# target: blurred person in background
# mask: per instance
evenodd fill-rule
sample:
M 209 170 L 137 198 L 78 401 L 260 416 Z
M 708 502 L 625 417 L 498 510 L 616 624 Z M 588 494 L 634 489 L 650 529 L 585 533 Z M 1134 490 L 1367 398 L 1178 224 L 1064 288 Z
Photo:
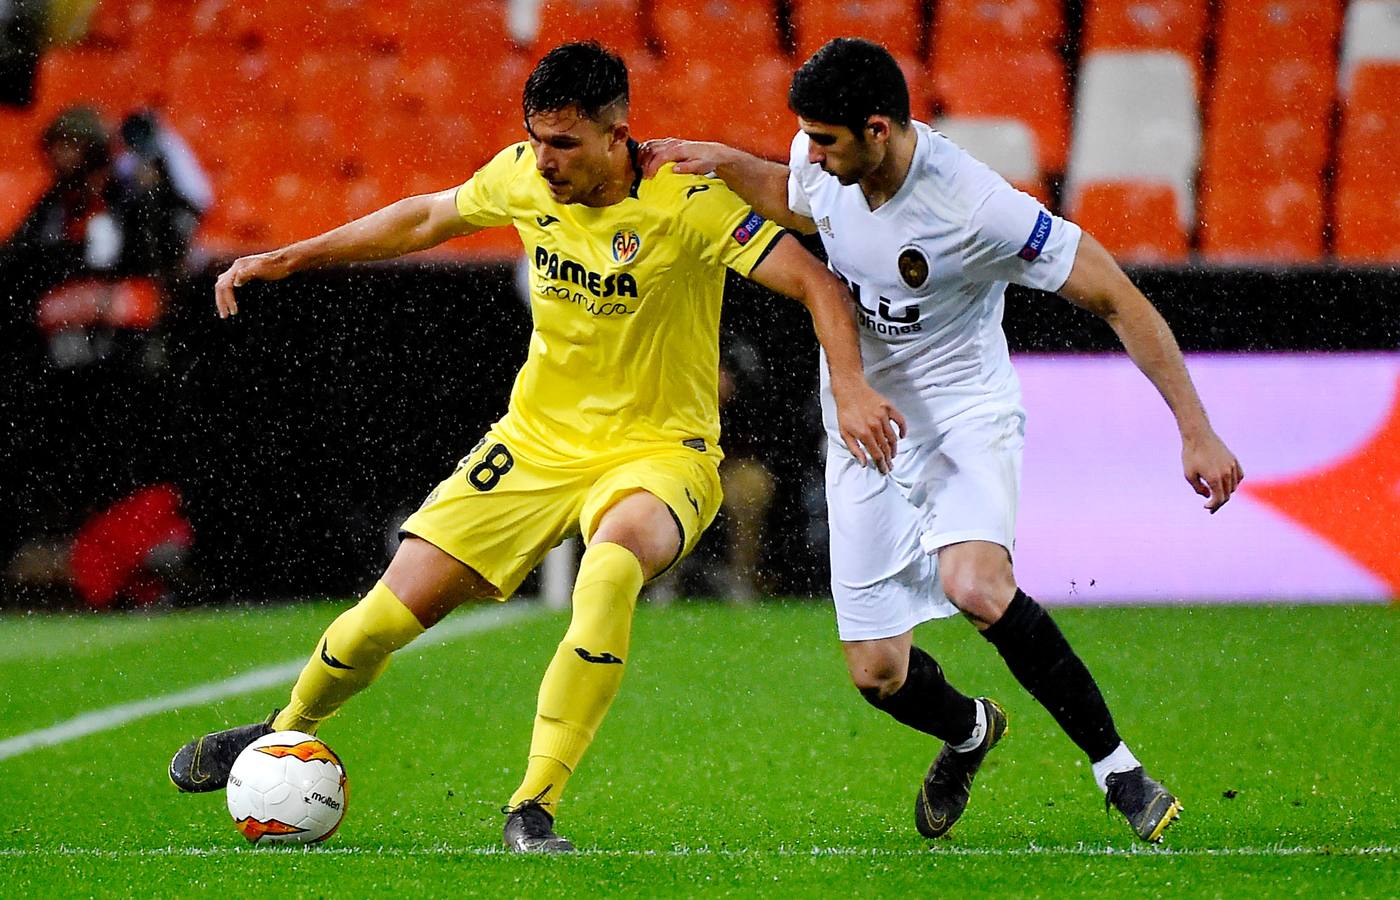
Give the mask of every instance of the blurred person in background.
M 166 287 L 183 273 L 192 235 L 211 199 L 208 182 L 188 148 L 146 111 L 131 114 L 121 125 L 117 157 L 112 156 L 112 136 L 95 110 L 79 105 L 62 111 L 43 132 L 39 144 L 54 179 L 0 250 L 0 284 L 4 284 L 0 340 L 9 376 L 0 387 L 0 403 L 11 423 L 6 442 L 16 450 L 5 483 L 35 485 L 53 497 L 53 515 L 31 514 L 0 535 L 0 562 L 7 560 L 12 584 L 48 585 L 32 595 L 62 604 L 64 593 L 47 588 L 69 584 L 66 557 L 47 550 L 65 544 L 87 516 L 141 486 L 170 480 L 174 461 L 150 450 L 162 442 L 171 408 L 161 400 L 164 353 L 160 324 Z M 79 588 L 79 596 L 92 606 L 120 605 L 118 596 L 102 596 Z M 133 602 L 148 602 L 164 592 L 148 587 Z
M 193 540 L 193 528 L 182 509 L 181 493 L 173 484 L 165 483 L 143 486 L 86 516 L 74 532 L 71 508 L 55 494 L 38 487 L 28 499 L 38 510 L 33 532 L 19 546 L 3 569 L 6 601 L 16 600 L 27 608 L 67 607 L 76 600 L 93 610 L 140 608 L 177 599 L 191 578 L 186 565 Z
M 776 490 L 776 480 L 768 461 L 773 450 L 764 439 L 773 433 L 774 414 L 765 402 L 767 370 L 757 348 L 740 337 L 729 336 L 724 339 L 718 384 L 722 441 L 726 453 L 719 470 L 723 493 L 720 510 L 709 538 L 665 576 L 648 585 L 647 599 L 665 605 L 681 593 L 714 596 L 740 604 L 751 602 L 768 589 L 761 575 L 767 521 Z
M 82 272 L 111 269 L 117 263 L 121 249 L 121 236 L 113 211 L 117 199 L 112 178 L 108 133 L 97 112 L 88 106 L 76 106 L 63 110 L 43 132 L 39 143 L 53 180 L 12 235 L 0 247 L 0 281 L 11 288 L 6 302 L 20 305 L 28 315 L 27 305 L 40 293 Z
M 127 116 L 120 126 L 121 151 L 114 161 L 113 171 L 117 186 L 119 212 L 125 243 L 119 268 L 126 274 L 172 276 L 181 272 L 201 218 L 213 203 L 211 182 L 188 145 L 177 133 L 163 124 L 152 110 L 138 110 Z
M 771 429 L 772 418 L 766 415 L 762 404 L 763 384 L 767 374 L 757 351 L 748 343 L 736 340 L 730 343 L 720 375 L 721 420 L 726 452 L 720 471 L 724 499 L 721 506 L 726 536 L 727 558 L 726 585 L 730 599 L 741 604 L 753 601 L 760 592 L 760 566 L 764 548 L 765 526 L 775 493 L 775 479 L 764 459 L 761 437 Z

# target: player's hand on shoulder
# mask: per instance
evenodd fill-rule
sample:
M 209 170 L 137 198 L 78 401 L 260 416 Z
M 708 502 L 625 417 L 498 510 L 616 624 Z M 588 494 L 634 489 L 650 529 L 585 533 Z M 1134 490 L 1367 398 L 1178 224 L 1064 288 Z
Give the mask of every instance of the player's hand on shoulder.
M 287 277 L 290 273 L 290 268 L 283 260 L 279 253 L 270 252 L 238 258 L 217 280 L 215 285 L 216 305 L 220 317 L 225 318 L 237 314 L 238 309 L 234 294 L 234 289 L 254 280 L 272 281 Z
M 731 149 L 721 143 L 690 141 L 674 138 L 663 138 L 646 141 L 640 145 L 638 162 L 645 177 L 654 177 L 661 168 L 668 163 L 674 163 L 676 173 L 703 175 L 715 172 Z
M 833 386 L 833 395 L 836 401 L 838 426 L 845 445 L 863 467 L 873 462 L 881 474 L 889 473 L 895 455 L 898 438 L 907 434 L 907 426 L 903 416 L 888 399 L 862 381 L 841 387 Z
M 1188 436 L 1183 438 L 1182 458 L 1185 477 L 1197 494 L 1207 498 L 1206 509 L 1213 514 L 1223 506 L 1237 489 L 1244 476 L 1243 470 L 1238 460 L 1221 439 L 1211 430 L 1198 437 Z

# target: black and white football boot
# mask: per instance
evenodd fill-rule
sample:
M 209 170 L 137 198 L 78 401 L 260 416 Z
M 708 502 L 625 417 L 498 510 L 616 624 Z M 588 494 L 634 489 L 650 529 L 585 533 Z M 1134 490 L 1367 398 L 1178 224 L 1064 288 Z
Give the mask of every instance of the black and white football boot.
M 1115 806 L 1126 818 L 1139 838 L 1148 843 L 1158 843 L 1167 828 L 1178 818 L 1183 807 L 1174 795 L 1144 772 L 1143 767 L 1139 766 L 1128 771 L 1111 773 L 1106 778 L 1107 790 L 1104 807 Z
M 279 710 L 274 710 L 263 722 L 233 728 L 207 734 L 192 741 L 180 748 L 171 760 L 168 774 L 172 783 L 182 792 L 208 792 L 224 788 L 234 762 L 242 751 L 255 740 L 273 732 L 272 723 Z
M 536 799 L 524 801 L 512 808 L 508 806 L 502 810 L 506 815 L 503 837 L 506 848 L 515 853 L 566 853 L 575 851 L 574 844 L 553 831 L 554 818 Z
M 943 837 L 965 812 L 974 778 L 988 753 L 1008 731 L 1010 721 L 1003 709 L 993 700 L 983 697 L 976 701 L 983 706 L 987 724 L 982 744 L 974 749 L 959 753 L 946 743 L 932 764 L 916 797 L 915 818 L 919 833 L 929 839 Z

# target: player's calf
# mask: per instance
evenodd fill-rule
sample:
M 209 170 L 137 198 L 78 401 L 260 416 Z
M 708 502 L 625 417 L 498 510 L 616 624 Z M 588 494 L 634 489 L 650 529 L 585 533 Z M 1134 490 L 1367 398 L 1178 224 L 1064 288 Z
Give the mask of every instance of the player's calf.
M 171 782 L 182 792 L 207 792 L 224 788 L 234 762 L 242 751 L 255 740 L 274 731 L 271 724 L 279 711 L 275 709 L 263 722 L 233 728 L 207 734 L 189 742 L 179 749 L 172 759 L 168 771 Z
M 945 741 L 956 743 L 964 742 L 974 733 L 977 717 L 977 705 L 973 699 L 962 694 L 947 681 L 941 668 L 933 658 L 916 646 L 910 646 L 903 677 L 887 672 L 884 665 L 866 666 L 873 671 L 854 678 L 866 701 L 902 724 Z M 853 657 L 848 645 L 848 661 Z

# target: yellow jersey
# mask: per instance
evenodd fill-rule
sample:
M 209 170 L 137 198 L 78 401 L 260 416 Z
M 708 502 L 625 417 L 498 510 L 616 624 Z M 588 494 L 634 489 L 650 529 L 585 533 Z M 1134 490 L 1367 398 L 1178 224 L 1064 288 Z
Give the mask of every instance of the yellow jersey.
M 651 179 L 637 179 L 627 199 L 602 208 L 556 203 L 538 170 L 532 146 L 522 143 L 504 149 L 456 191 L 457 210 L 465 222 L 481 227 L 515 224 L 525 249 L 533 324 L 527 359 L 512 388 L 508 412 L 492 429 L 506 441 L 548 461 L 565 464 L 643 445 L 682 444 L 719 456 L 718 384 L 720 311 L 726 268 L 747 276 L 782 236 L 783 230 L 763 218 L 718 179 L 678 174 L 668 165 Z

